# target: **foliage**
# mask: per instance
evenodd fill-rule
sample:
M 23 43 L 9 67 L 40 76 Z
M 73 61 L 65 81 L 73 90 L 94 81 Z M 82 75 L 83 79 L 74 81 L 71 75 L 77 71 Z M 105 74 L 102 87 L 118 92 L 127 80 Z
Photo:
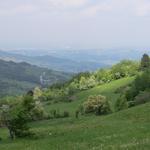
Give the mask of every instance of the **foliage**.
M 50 117 L 49 115 L 50 119 L 59 118 L 65 118 L 70 116 L 69 112 L 65 110 L 63 113 L 59 113 L 61 112 L 57 109 L 58 110 L 54 109 L 50 111 Z
M 75 76 L 69 81 L 63 84 L 55 84 L 51 86 L 43 92 L 42 97 L 45 100 L 55 102 L 53 103 L 61 101 L 70 102 L 70 97 L 76 93 L 80 92 L 82 90 L 87 90 L 97 86 L 98 85 L 100 85 L 111 82 L 111 81 L 126 77 L 128 77 L 136 75 L 138 73 L 139 65 L 137 62 L 126 60 L 125 60 L 115 65 L 111 68 L 101 69 L 97 71 L 93 72 L 87 72 L 78 74 Z
M 73 148 L 75 150 L 91 150 L 96 147 L 96 150 L 102 150 L 100 149 L 109 150 L 113 150 L 111 149 L 118 150 L 126 149 L 133 150 L 150 150 L 150 141 L 149 143 L 150 135 L 150 107 L 150 103 L 148 103 L 143 105 L 108 115 L 102 117 L 98 117 L 91 115 L 77 119 L 75 117 L 71 118 L 56 119 L 52 120 L 48 120 L 37 122 L 32 122 L 32 130 L 39 136 L 35 140 L 23 139 L 19 139 L 12 142 L 7 138 L 7 132 L 4 128 L 0 128 L 0 132 L 2 139 L 0 142 L 0 149 L 3 150 L 28 150 L 69 150 Z M 66 104 L 69 108 L 70 103 Z M 59 105 L 62 107 L 62 104 Z
M 123 96 L 120 96 L 117 100 L 115 104 L 115 108 L 117 112 L 118 111 L 128 108 L 128 105 L 127 100 L 125 96 L 126 95 L 121 95 Z
M 130 88 L 126 93 L 126 97 L 128 101 L 134 101 L 135 97 L 142 91 L 144 91 L 150 89 L 150 70 L 145 70 L 145 71 L 138 75 L 133 83 L 133 84 Z
M 132 61 L 126 60 L 124 60 L 119 63 L 113 66 L 111 70 L 113 78 L 115 79 L 119 79 L 123 77 L 132 76 L 136 75 L 138 72 L 138 63 Z
M 22 94 L 27 91 L 35 87 L 36 86 L 40 86 L 41 84 L 40 77 L 43 73 L 45 74 L 44 79 L 48 79 L 50 81 L 45 85 L 51 85 L 58 82 L 63 82 L 69 80 L 72 75 L 72 74 L 56 71 L 51 70 L 44 68 L 38 67 L 24 62 L 20 63 L 16 63 L 11 61 L 8 61 L 0 60 L 0 72 L 1 70 L 0 77 L 0 96 L 11 95 L 11 96 L 14 95 Z
M 150 60 L 148 55 L 146 54 L 144 54 L 141 60 L 141 68 L 142 72 L 139 73 L 136 77 L 136 78 L 133 83 L 128 89 L 125 93 L 126 98 L 129 104 L 129 107 L 145 103 L 149 101 L 150 93 L 149 91 L 150 87 Z
M 144 54 L 141 60 L 141 67 L 140 65 L 141 70 L 150 69 L 150 59 L 148 55 L 149 54 Z
M 143 104 L 147 102 L 150 102 L 150 91 L 142 91 L 135 97 L 134 102 L 135 100 L 135 105 Z
M 42 97 L 42 91 L 39 87 L 35 87 L 34 90 L 33 94 L 34 92 L 34 99 L 37 100 L 41 97 Z
M 95 96 L 89 96 L 87 100 L 87 102 L 86 100 L 83 104 L 83 106 L 85 113 L 94 113 L 98 115 L 106 114 L 110 112 L 110 107 L 108 101 L 107 102 L 106 97 L 99 95 Z
M 40 101 L 35 100 L 33 96 L 34 96 L 34 92 L 30 91 L 28 93 L 19 99 L 16 100 L 9 103 L 3 104 L 1 105 L 0 120 L 1 125 L 7 127 L 9 131 L 10 135 L 10 136 L 13 140 L 16 137 L 22 137 L 29 136 L 30 134 L 29 130 L 28 123 L 33 120 L 37 120 L 44 119 L 45 112 L 44 109 L 41 104 Z
M 28 116 L 26 112 L 25 112 L 23 108 L 19 103 L 18 105 L 12 106 L 11 107 L 8 105 L 3 105 L 1 108 L 0 116 L 1 118 L 1 123 L 2 125 L 7 127 L 9 131 L 10 137 L 12 139 L 14 139 L 16 137 L 23 137 L 27 136 L 31 134 L 29 130 L 29 128 L 27 124 L 28 122 Z

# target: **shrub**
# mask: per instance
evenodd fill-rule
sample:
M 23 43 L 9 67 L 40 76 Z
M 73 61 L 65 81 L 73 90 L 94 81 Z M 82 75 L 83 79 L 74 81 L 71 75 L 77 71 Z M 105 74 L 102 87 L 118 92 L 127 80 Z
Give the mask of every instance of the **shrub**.
M 115 92 L 116 94 L 121 93 L 125 93 L 131 88 L 128 86 L 122 86 L 118 88 L 115 90 Z
M 129 101 L 128 104 L 129 109 L 130 107 L 134 107 L 135 105 L 135 101 Z
M 87 113 L 95 113 L 96 115 L 100 115 L 109 113 L 110 111 L 110 107 L 108 102 L 106 98 L 106 97 L 99 95 L 95 96 L 89 96 L 86 102 L 83 103 L 84 112 Z
M 141 60 L 141 64 L 140 69 L 142 70 L 149 69 L 150 67 L 150 59 L 148 55 L 149 54 L 144 54 Z
M 82 115 L 84 115 L 84 109 L 83 105 L 80 105 L 77 111 L 80 111 L 78 112 Z
M 121 95 L 123 96 L 120 96 L 117 100 L 115 104 L 115 108 L 117 112 L 118 111 L 128 108 L 128 105 L 127 100 L 125 96 L 126 95 Z
M 79 110 L 76 110 L 75 112 L 75 116 L 78 120 L 79 114 Z
M 23 137 L 31 135 L 31 131 L 30 133 L 29 128 L 27 124 L 28 122 L 28 114 L 26 114 L 26 113 L 20 105 L 12 107 L 8 106 L 4 105 L 6 106 L 2 106 L 1 109 L 0 113 L 2 124 L 3 125 L 8 128 L 11 140 L 12 139 L 14 139 L 16 137 Z
M 46 118 L 46 113 L 40 101 L 36 101 L 34 105 L 35 105 L 33 109 L 31 110 L 30 114 L 32 118 L 32 120 L 41 120 Z
M 143 104 L 147 102 L 150 102 L 150 92 L 148 91 L 143 91 L 142 93 L 142 91 L 135 97 L 134 102 L 135 100 L 135 105 Z
M 64 111 L 63 116 L 64 118 L 69 117 L 69 112 L 68 111 Z
M 54 109 L 50 111 L 50 115 L 51 113 L 52 118 L 56 118 L 56 115 L 57 111 L 58 110 Z
M 62 112 L 64 113 L 60 113 L 60 111 L 55 109 L 50 111 L 50 116 L 49 117 L 50 119 L 59 118 L 65 118 L 70 116 L 69 112 L 67 111 Z

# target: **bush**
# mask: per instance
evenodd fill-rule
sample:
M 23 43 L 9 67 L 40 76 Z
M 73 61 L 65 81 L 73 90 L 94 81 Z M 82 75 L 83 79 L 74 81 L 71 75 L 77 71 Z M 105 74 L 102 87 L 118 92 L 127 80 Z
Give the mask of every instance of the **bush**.
M 63 116 L 64 118 L 69 117 L 69 112 L 68 111 L 64 111 Z
M 117 99 L 117 100 L 115 104 L 115 108 L 117 112 L 118 111 L 128 108 L 128 105 L 127 100 L 125 96 L 125 95 L 121 96 Z
M 75 113 L 75 117 L 78 118 L 79 116 L 79 110 L 76 110 Z
M 83 108 L 85 113 L 95 113 L 96 115 L 100 115 L 109 113 L 110 111 L 110 107 L 108 101 L 107 102 L 106 97 L 99 95 L 97 96 L 89 96 L 87 101 L 83 103 Z
M 64 113 L 60 113 L 60 111 L 55 109 L 50 111 L 50 116 L 48 117 L 52 119 L 57 118 L 65 118 L 70 116 L 69 112 L 67 111 L 62 112 Z
M 135 101 L 129 101 L 128 104 L 129 109 L 130 107 L 134 107 L 135 105 Z
M 113 79 L 116 79 L 114 80 L 129 76 L 133 76 L 137 74 L 138 72 L 139 64 L 136 62 L 128 60 L 124 60 L 119 63 L 113 66 L 111 70 L 113 75 Z
M 131 88 L 128 86 L 122 86 L 118 88 L 115 90 L 115 92 L 116 94 L 125 93 Z
M 142 92 L 141 92 L 135 97 L 134 102 L 135 100 L 135 105 L 143 104 L 147 102 L 150 102 L 150 92 L 148 91 L 144 91 Z

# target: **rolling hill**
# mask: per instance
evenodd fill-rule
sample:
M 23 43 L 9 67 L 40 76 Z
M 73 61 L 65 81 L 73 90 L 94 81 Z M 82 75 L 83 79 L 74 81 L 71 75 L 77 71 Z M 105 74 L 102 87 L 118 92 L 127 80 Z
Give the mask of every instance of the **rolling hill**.
M 132 108 L 124 110 L 119 112 L 104 116 L 86 115 L 88 116 L 80 116 L 79 119 L 75 119 L 75 117 L 73 113 L 76 108 L 85 100 L 88 95 L 93 94 L 102 94 L 107 96 L 113 107 L 114 102 L 118 96 L 115 92 L 116 89 L 120 87 L 128 84 L 133 82 L 134 78 L 125 78 L 113 82 L 96 87 L 87 91 L 80 92 L 76 95 L 77 99 L 75 102 L 69 103 L 60 103 L 53 105 L 48 105 L 46 109 L 59 108 L 61 112 L 61 110 L 67 110 L 71 112 L 71 117 L 62 119 L 56 119 L 31 123 L 32 129 L 38 136 L 36 139 L 17 139 L 11 142 L 7 137 L 7 131 L 1 128 L 0 132 L 3 139 L 0 144 L 0 149 L 7 150 L 13 150 L 11 149 L 20 150 L 18 149 L 27 150 L 42 150 L 40 149 L 48 150 L 63 150 L 61 149 L 70 150 L 70 149 L 77 150 L 81 150 L 85 149 L 90 150 L 124 150 L 128 149 L 130 150 L 134 149 L 139 150 L 150 150 L 150 127 L 150 117 L 149 119 L 150 111 L 150 103 L 149 103 Z
M 69 79 L 70 79 L 71 76 L 72 75 L 67 73 L 50 70 L 32 65 L 29 64 L 24 62 L 20 63 L 16 63 L 12 61 L 8 61 L 0 60 L 0 72 L 1 70 L 0 77 L 0 95 L 2 96 L 11 95 L 20 94 L 28 90 L 33 88 L 33 87 L 43 85 L 42 81 L 44 81 L 46 85 L 50 85 L 57 82 L 63 82 Z M 47 80 L 47 84 L 46 82 Z
M 101 94 L 105 96 L 106 96 L 109 101 L 111 105 L 111 109 L 114 110 L 114 104 L 117 99 L 119 96 L 120 95 L 114 92 L 120 87 L 130 84 L 134 79 L 134 77 L 128 77 L 119 80 L 113 81 L 110 83 L 105 84 L 103 85 L 97 86 L 93 88 L 88 90 L 82 91 L 74 95 L 75 99 L 73 102 L 69 103 L 58 103 L 51 105 L 46 106 L 47 110 L 57 109 L 58 110 L 62 111 L 62 112 L 66 110 L 70 112 L 73 116 L 74 114 L 74 113 L 79 107 L 88 97 L 88 96 L 93 95 L 97 95 Z
M 93 71 L 99 69 L 97 68 L 102 68 L 108 66 L 107 64 L 101 62 L 97 62 L 86 60 L 83 61 L 79 59 L 74 60 L 67 58 L 62 57 L 60 56 L 56 57 L 57 55 L 55 56 L 47 54 L 48 55 L 42 55 L 42 50 L 41 53 L 38 55 L 34 55 L 30 56 L 26 55 L 13 53 L 9 52 L 3 51 L 0 50 L 0 59 L 7 60 L 7 61 L 10 60 L 17 62 L 25 62 L 42 67 L 45 67 L 54 70 L 66 72 L 77 73 L 87 71 Z

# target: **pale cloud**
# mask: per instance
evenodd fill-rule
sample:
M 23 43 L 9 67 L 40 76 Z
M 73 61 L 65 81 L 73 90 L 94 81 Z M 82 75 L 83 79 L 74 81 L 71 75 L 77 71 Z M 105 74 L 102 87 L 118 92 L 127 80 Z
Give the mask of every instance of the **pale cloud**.
M 10 0 L 5 0 L 7 1 L 0 2 L 0 14 L 1 16 L 12 15 L 19 15 L 23 13 L 32 13 L 36 11 L 38 11 L 40 14 L 43 10 L 43 12 L 48 12 L 52 13 L 53 11 L 56 12 L 63 11 L 67 11 L 73 9 L 77 9 L 81 7 L 83 7 L 91 0 L 30 0 L 22 1 L 14 0 L 13 2 Z
M 27 14 L 35 12 L 37 9 L 37 8 L 31 5 L 21 5 L 13 8 L 5 9 L 0 9 L 0 16 L 10 16 L 20 14 Z
M 114 14 L 117 15 L 123 14 L 128 15 L 133 15 L 142 17 L 143 16 L 149 16 L 150 14 L 150 0 L 20 0 L 7 0 L 3 1 L 0 1 L 0 16 L 11 15 L 30 14 L 37 12 L 37 14 L 43 12 L 51 13 L 56 12 L 61 14 L 62 12 L 69 13 L 73 11 L 77 14 L 79 15 L 86 16 L 95 16 L 100 13 L 103 12 L 112 15 Z
M 68 7 L 78 7 L 83 6 L 89 1 L 87 0 L 48 0 L 49 4 L 50 5 L 54 6 L 58 8 L 63 7 L 67 8 Z
M 100 12 L 108 12 L 112 10 L 112 7 L 106 3 L 101 3 L 103 4 L 92 5 L 94 6 L 89 6 L 89 7 L 84 9 L 82 12 L 83 15 L 90 16 L 94 16 L 98 14 Z
M 136 4 L 136 10 L 135 8 L 136 15 L 141 17 L 144 16 L 150 16 L 150 1 L 146 0 L 138 0 Z

